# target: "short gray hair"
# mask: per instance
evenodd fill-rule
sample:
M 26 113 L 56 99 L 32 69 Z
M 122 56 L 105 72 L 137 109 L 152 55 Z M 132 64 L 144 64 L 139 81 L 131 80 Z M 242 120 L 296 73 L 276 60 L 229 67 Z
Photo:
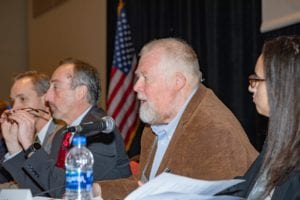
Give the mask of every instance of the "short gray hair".
M 44 95 L 47 91 L 49 89 L 50 85 L 49 77 L 46 74 L 40 73 L 36 71 L 28 71 L 21 73 L 17 75 L 13 78 L 13 82 L 15 82 L 18 80 L 25 78 L 29 78 L 31 81 L 34 87 L 34 89 L 37 93 L 40 96 Z
M 90 104 L 95 105 L 98 103 L 101 94 L 100 83 L 99 75 L 97 69 L 89 64 L 80 60 L 72 58 L 67 58 L 61 61 L 60 61 L 59 65 L 70 64 L 74 65 L 73 72 L 73 76 L 72 80 L 71 85 L 74 88 L 81 85 L 85 85 L 88 89 L 87 99 Z
M 190 45 L 183 40 L 178 38 L 165 38 L 161 39 L 156 39 L 151 41 L 145 45 L 142 49 L 140 53 L 140 56 L 142 56 L 146 53 L 156 48 L 160 49 L 164 52 L 162 56 L 164 64 L 171 65 L 187 75 L 192 79 L 191 82 L 196 82 L 198 85 L 202 78 L 202 73 L 201 73 L 197 55 Z

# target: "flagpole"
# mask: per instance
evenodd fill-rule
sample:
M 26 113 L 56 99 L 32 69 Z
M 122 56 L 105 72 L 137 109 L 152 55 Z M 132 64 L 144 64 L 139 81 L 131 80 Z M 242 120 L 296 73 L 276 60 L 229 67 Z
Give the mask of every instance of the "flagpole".
M 120 15 L 121 11 L 124 6 L 124 1 L 123 0 L 119 0 L 118 6 L 117 10 L 118 8 L 118 17 Z

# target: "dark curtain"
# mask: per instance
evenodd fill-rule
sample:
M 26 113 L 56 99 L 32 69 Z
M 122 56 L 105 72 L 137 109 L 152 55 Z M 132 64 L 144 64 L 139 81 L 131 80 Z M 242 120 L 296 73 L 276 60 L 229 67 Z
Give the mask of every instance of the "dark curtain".
M 255 107 L 252 101 L 252 97 L 248 90 L 248 83 L 247 78 L 249 74 L 253 72 L 256 60 L 259 54 L 264 39 L 272 37 L 271 35 L 264 35 L 259 32 L 259 28 L 261 21 L 261 0 L 147 0 L 127 0 L 125 5 L 135 44 L 136 50 L 139 51 L 143 44 L 155 38 L 168 37 L 178 37 L 184 39 L 194 48 L 198 55 L 201 69 L 205 79 L 204 84 L 211 88 L 217 95 L 233 112 L 239 120 L 247 133 L 250 140 L 255 147 L 260 150 L 263 142 L 266 129 L 267 120 L 256 113 Z M 117 0 L 107 0 L 108 10 L 108 21 L 107 25 L 108 35 L 107 45 L 108 53 L 108 67 L 111 66 L 113 52 L 116 15 Z

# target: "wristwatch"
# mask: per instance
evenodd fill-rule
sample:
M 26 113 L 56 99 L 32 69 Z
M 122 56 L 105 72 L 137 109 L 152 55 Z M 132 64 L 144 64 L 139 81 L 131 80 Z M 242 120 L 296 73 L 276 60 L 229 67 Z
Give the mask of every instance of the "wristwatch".
M 34 153 L 35 152 L 42 147 L 41 146 L 39 143 L 36 142 L 34 143 L 33 144 L 29 146 L 30 147 L 26 149 L 25 152 L 25 156 L 28 158 L 30 154 Z

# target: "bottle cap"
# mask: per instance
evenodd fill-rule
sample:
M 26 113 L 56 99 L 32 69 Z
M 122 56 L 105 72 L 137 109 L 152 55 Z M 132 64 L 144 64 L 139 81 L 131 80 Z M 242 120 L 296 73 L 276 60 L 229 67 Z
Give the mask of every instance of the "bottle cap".
M 72 144 L 73 146 L 78 145 L 86 145 L 86 137 L 84 136 L 79 136 L 75 135 L 72 140 Z

